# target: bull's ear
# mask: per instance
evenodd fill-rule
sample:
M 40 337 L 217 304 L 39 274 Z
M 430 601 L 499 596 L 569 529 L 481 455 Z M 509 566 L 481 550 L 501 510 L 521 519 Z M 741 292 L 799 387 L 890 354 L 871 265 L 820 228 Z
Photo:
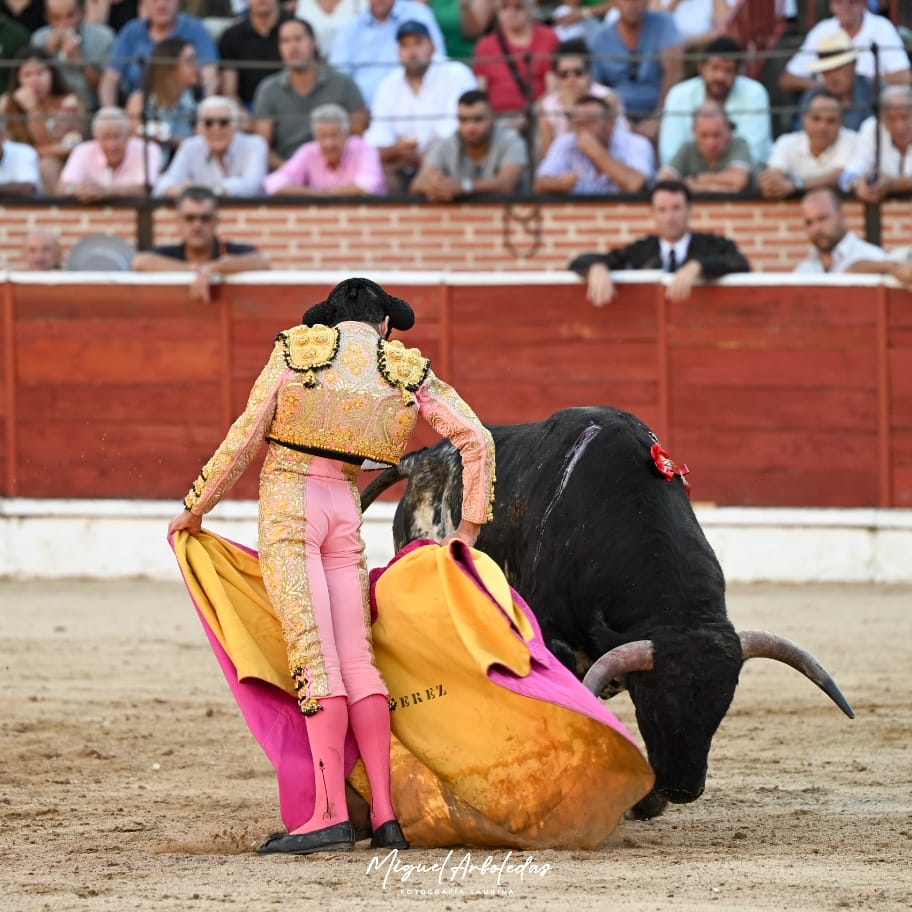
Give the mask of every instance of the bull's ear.
M 654 666 L 654 648 L 651 640 L 638 640 L 616 647 L 596 660 L 586 673 L 583 682 L 588 689 L 597 695 L 607 694 L 609 698 L 626 689 L 626 675 L 631 672 L 652 670 Z
M 797 670 L 822 689 L 839 708 L 850 718 L 855 718 L 854 711 L 830 675 L 814 656 L 790 640 L 767 631 L 747 630 L 739 632 L 743 661 L 753 658 L 767 658 L 782 662 Z

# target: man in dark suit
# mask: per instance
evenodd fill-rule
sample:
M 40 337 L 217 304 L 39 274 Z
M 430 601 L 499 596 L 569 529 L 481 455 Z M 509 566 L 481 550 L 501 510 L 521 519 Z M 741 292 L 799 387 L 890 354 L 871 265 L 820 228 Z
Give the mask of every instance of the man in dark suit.
M 750 265 L 733 241 L 720 235 L 689 231 L 692 195 L 685 183 L 675 180 L 664 180 L 656 183 L 650 192 L 651 212 L 657 233 L 605 253 L 586 253 L 575 258 L 568 267 L 588 281 L 587 297 L 595 306 L 602 306 L 611 300 L 616 293 L 611 277 L 611 270 L 632 270 L 655 269 L 675 273 L 666 290 L 667 297 L 673 301 L 686 299 L 697 280 L 714 279 L 730 273 L 750 272 Z

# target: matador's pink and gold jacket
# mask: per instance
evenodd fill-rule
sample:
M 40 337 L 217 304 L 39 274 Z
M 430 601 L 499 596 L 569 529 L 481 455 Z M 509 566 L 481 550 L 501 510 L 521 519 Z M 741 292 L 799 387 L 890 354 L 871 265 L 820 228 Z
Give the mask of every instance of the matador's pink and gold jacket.
M 418 348 L 406 349 L 400 341 L 385 342 L 369 324 L 344 321 L 336 326 L 298 326 L 278 334 L 270 360 L 255 382 L 246 407 L 197 478 L 184 502 L 193 513 L 203 514 L 211 510 L 243 473 L 264 441 L 355 462 L 365 459 L 394 464 L 402 457 L 419 414 L 442 436 L 448 437 L 460 451 L 463 465 L 463 518 L 480 524 L 490 520 L 494 493 L 495 459 L 493 437 L 454 389 L 437 378 Z

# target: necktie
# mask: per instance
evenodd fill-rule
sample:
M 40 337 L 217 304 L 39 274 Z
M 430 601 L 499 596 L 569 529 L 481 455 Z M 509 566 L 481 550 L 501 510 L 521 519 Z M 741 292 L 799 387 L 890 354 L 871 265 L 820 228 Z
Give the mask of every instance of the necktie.
M 676 272 L 677 266 L 677 260 L 675 248 L 671 248 L 669 252 L 668 261 L 668 271 L 672 273 Z

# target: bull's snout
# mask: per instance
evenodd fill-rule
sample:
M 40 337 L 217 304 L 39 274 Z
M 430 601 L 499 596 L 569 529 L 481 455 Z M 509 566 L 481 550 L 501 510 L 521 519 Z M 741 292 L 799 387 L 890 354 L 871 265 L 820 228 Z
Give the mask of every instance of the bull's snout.
M 704 788 L 702 785 L 691 789 L 679 787 L 664 786 L 659 786 L 655 789 L 669 801 L 673 803 L 689 803 L 698 799 L 703 794 Z

